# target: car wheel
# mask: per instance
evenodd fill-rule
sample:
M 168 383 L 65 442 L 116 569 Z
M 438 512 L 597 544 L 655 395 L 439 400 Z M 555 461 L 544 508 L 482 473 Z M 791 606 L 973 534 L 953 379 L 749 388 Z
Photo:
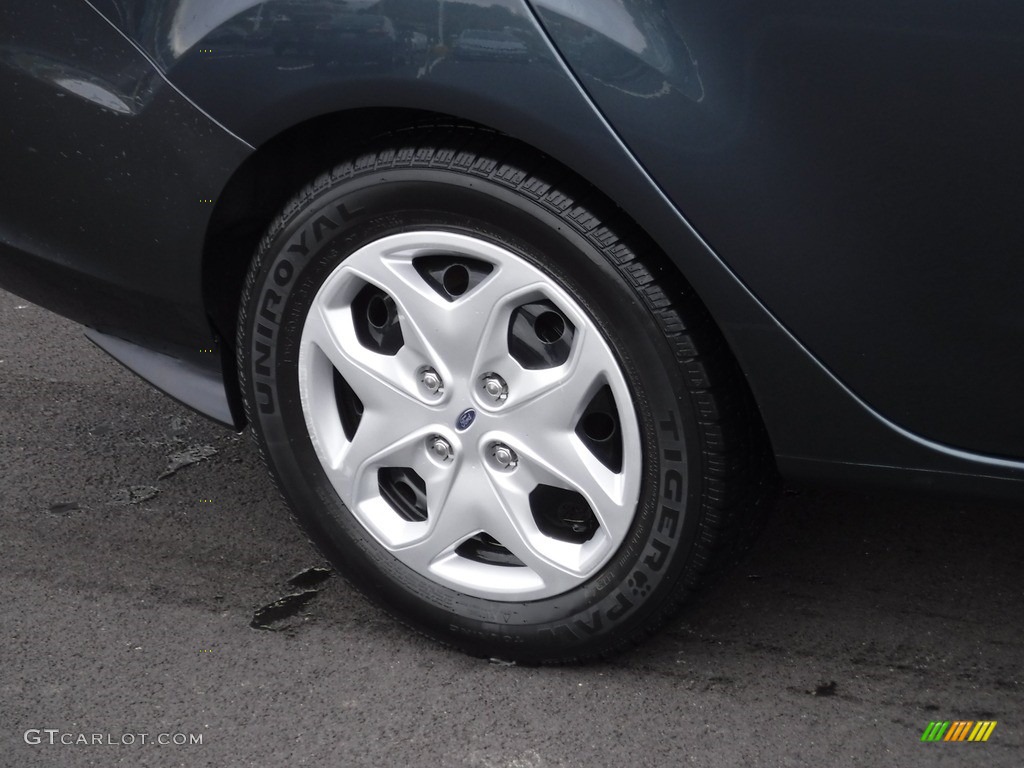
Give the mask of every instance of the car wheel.
M 449 132 L 394 134 L 370 151 L 320 177 L 287 206 L 263 239 L 247 277 L 239 321 L 239 374 L 249 420 L 273 476 L 303 529 L 339 570 L 398 618 L 429 635 L 478 655 L 533 662 L 562 661 L 604 655 L 658 627 L 721 560 L 746 512 L 759 505 L 764 451 L 749 395 L 705 310 L 642 235 L 591 189 L 520 148 L 483 131 L 453 130 Z

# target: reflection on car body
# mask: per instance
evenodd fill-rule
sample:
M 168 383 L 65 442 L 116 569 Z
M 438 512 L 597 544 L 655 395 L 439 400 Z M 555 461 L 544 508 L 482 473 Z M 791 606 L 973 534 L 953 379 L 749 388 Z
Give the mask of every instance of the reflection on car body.
M 528 56 L 528 49 L 526 45 L 511 33 L 504 31 L 469 29 L 462 32 L 457 38 L 453 47 L 453 54 L 457 60 L 506 61 L 525 60 Z
M 312 53 L 317 63 L 330 64 L 348 63 L 373 67 L 379 70 L 388 70 L 395 62 L 397 41 L 394 26 L 389 18 L 381 15 L 365 14 L 334 13 L 329 18 L 318 23 L 312 37 Z
M 391 19 L 383 15 L 367 13 L 352 13 L 345 10 L 345 6 L 328 3 L 311 6 L 296 3 L 296 7 L 289 8 L 273 20 L 269 37 L 273 50 L 280 56 L 286 55 L 307 56 L 320 66 L 346 64 L 372 68 L 378 71 L 387 71 L 395 62 L 398 44 L 395 29 Z

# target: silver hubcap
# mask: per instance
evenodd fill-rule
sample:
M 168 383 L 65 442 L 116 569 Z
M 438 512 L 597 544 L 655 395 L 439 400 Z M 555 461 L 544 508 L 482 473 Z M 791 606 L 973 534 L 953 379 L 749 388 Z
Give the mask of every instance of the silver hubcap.
M 623 543 L 633 521 L 642 475 L 639 426 L 626 382 L 610 349 L 591 320 L 571 297 L 543 272 L 507 250 L 473 237 L 425 230 L 386 237 L 357 250 L 333 271 L 316 295 L 303 328 L 299 360 L 299 384 L 306 425 L 318 457 L 335 490 L 357 520 L 384 548 L 417 573 L 460 592 L 495 600 L 539 599 L 563 593 L 592 577 Z

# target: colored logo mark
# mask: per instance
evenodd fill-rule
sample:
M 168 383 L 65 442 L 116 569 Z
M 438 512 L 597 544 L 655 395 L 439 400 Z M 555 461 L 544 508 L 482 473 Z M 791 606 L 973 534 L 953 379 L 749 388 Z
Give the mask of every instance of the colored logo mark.
M 966 741 L 977 742 L 988 741 L 997 723 L 996 721 L 932 721 L 926 728 L 921 737 L 921 742 L 954 741 L 959 742 Z
M 470 408 L 462 412 L 459 416 L 456 422 L 456 427 L 459 431 L 463 431 L 469 428 L 475 420 L 476 416 L 476 412 L 474 409 Z

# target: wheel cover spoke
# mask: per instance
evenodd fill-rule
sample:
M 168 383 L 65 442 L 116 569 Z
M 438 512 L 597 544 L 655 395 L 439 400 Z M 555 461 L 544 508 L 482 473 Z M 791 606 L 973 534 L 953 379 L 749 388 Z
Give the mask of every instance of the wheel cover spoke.
M 394 554 L 401 560 L 418 571 L 427 571 L 453 556 L 454 551 L 461 542 L 484 530 L 482 526 L 485 517 L 482 511 L 489 502 L 490 491 L 479 468 L 463 467 L 452 473 L 453 481 L 444 490 L 438 492 L 436 507 L 432 508 L 433 513 L 425 526 L 420 537 L 406 545 L 394 550 Z
M 363 401 L 374 400 L 384 406 L 403 407 L 403 400 L 416 402 L 416 375 L 420 361 L 411 350 L 402 349 L 393 357 L 382 356 L 365 349 L 356 341 L 353 325 L 346 311 L 318 306 L 307 317 L 302 344 L 316 346 L 342 374 Z
M 313 301 L 302 332 L 299 365 L 300 396 L 308 432 L 323 469 L 348 510 L 381 546 L 416 573 L 458 591 L 494 600 L 528 600 L 556 596 L 592 578 L 626 540 L 634 518 L 642 474 L 640 431 L 630 392 L 616 359 L 595 322 L 557 282 L 522 258 L 483 239 L 445 232 L 423 231 L 385 237 L 354 252 L 328 276 Z M 622 461 L 611 468 L 577 432 L 589 404 L 601 388 L 610 393 L 609 434 L 598 438 L 618 440 Z M 417 258 L 481 264 L 476 282 L 446 297 L 424 277 Z M 401 331 L 385 346 L 359 329 L 362 322 L 386 330 L 393 321 Z M 360 406 L 357 422 L 341 427 L 341 401 L 355 393 Z M 371 315 L 360 302 L 368 290 L 392 315 Z M 543 357 L 525 360 L 513 352 L 513 335 Z M 566 514 L 545 493 L 571 500 Z M 483 384 L 490 376 L 502 385 L 488 394 Z M 338 376 L 348 387 L 339 395 Z

